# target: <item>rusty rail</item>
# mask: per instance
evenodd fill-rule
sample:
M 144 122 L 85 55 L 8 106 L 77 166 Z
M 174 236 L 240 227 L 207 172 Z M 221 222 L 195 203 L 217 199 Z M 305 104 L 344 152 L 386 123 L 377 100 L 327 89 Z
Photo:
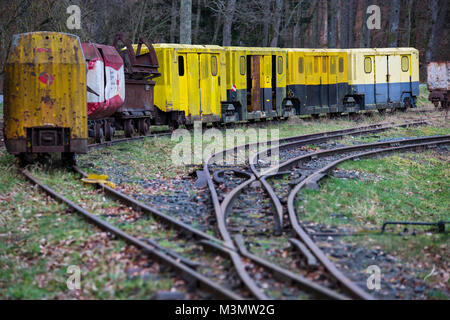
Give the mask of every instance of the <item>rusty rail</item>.
M 186 275 L 197 282 L 200 286 L 202 288 L 211 293 L 216 297 L 222 299 L 227 299 L 240 300 L 242 297 L 202 275 L 193 269 L 187 266 L 178 260 L 172 257 L 159 248 L 152 246 L 117 228 L 88 211 L 82 208 L 73 202 L 58 193 L 34 177 L 31 173 L 26 170 L 22 170 L 21 172 L 27 179 L 40 188 L 56 200 L 68 206 L 77 212 L 90 222 L 96 225 L 102 229 L 110 233 L 115 235 L 131 245 L 135 246 L 157 261 L 170 267 L 177 271 L 179 274 Z
M 406 144 L 402 146 L 389 147 L 389 143 L 379 143 L 363 145 L 326 151 L 317 154 L 321 156 L 335 153 L 336 151 L 341 152 L 353 150 L 363 150 L 367 148 L 386 146 L 386 148 L 365 152 L 361 154 L 351 155 L 335 161 L 322 168 L 317 169 L 307 178 L 295 186 L 288 196 L 288 211 L 291 224 L 297 235 L 300 239 L 323 265 L 335 278 L 352 297 L 357 298 L 369 299 L 372 297 L 355 285 L 337 269 L 335 265 L 330 261 L 319 247 L 315 243 L 299 223 L 294 204 L 295 198 L 298 192 L 310 182 L 316 183 L 325 176 L 327 172 L 339 164 L 352 159 L 392 152 L 400 151 L 422 147 L 433 146 L 437 144 L 446 144 L 450 143 L 450 136 L 441 136 L 443 137 L 419 138 L 400 141 L 400 144 Z
M 242 190 L 256 180 L 256 176 L 252 175 L 244 182 L 230 192 L 225 198 L 222 203 L 220 203 L 209 168 L 210 163 L 217 157 L 231 151 L 237 151 L 240 149 L 247 148 L 256 144 L 249 144 L 233 148 L 221 151 L 209 156 L 205 161 L 203 171 L 212 199 L 219 232 L 226 245 L 236 251 L 236 248 L 226 226 L 226 215 L 234 200 Z M 327 140 L 333 138 L 341 137 L 345 134 L 360 132 L 367 133 L 377 131 L 391 129 L 394 126 L 387 126 L 384 124 L 377 124 L 358 128 L 347 129 L 330 132 L 312 134 L 281 139 L 276 142 L 286 142 L 295 141 L 289 145 L 295 145 L 301 141 L 315 141 L 323 139 Z M 242 280 L 253 295 L 259 299 L 267 299 L 267 297 L 262 291 L 254 282 L 246 271 L 240 258 L 231 251 L 230 255 L 237 271 Z M 415 125 L 423 124 L 423 121 L 412 123 Z M 281 224 L 278 224 L 279 232 L 281 232 Z M 243 247 L 241 243 L 240 252 L 246 252 L 242 250 Z M 340 295 L 335 292 L 333 296 Z M 275 141 L 270 141 L 269 145 Z M 411 123 L 404 125 L 411 125 Z

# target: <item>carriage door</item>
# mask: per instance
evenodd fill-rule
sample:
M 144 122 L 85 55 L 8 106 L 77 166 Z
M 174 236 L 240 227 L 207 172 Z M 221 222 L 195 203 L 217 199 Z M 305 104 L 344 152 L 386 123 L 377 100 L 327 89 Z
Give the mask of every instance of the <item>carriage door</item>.
M 402 88 L 398 90 L 400 90 L 400 95 L 406 90 L 412 92 L 411 69 L 411 55 L 403 55 L 400 57 L 400 61 L 401 69 L 399 82 L 401 83 Z M 404 85 L 409 84 L 406 86 Z
M 251 95 L 250 99 L 251 105 L 251 111 L 256 111 L 261 110 L 261 82 L 260 78 L 261 72 L 261 56 L 251 56 L 251 64 L 247 65 L 252 69 L 246 74 L 251 77 L 251 84 Z
M 383 104 L 387 104 L 389 100 L 389 93 L 390 89 L 389 80 L 389 71 L 388 56 L 384 55 L 375 55 L 375 60 L 376 94 L 376 104 L 378 105 Z
M 365 105 L 376 105 L 377 101 L 377 85 L 376 87 L 377 82 L 375 68 L 375 56 L 364 56 L 364 62 L 363 60 L 364 70 L 364 75 L 365 91 L 364 89 L 365 97 Z
M 189 115 L 197 117 L 201 115 L 200 100 L 200 76 L 199 65 L 200 55 L 196 53 L 187 53 L 186 71 L 186 75 L 188 84 L 188 90 L 187 94 L 188 98 L 188 103 Z
M 333 106 L 338 107 L 338 74 L 337 70 L 338 70 L 337 58 L 336 56 L 332 56 L 329 58 L 330 60 L 329 79 L 329 103 L 330 107 Z
M 177 58 L 178 70 L 178 89 L 179 94 L 178 98 L 180 111 L 181 110 L 187 111 L 186 114 L 190 114 L 188 107 L 189 106 L 188 93 L 189 92 L 188 88 L 187 65 L 187 54 L 179 54 Z
M 219 56 L 215 54 L 200 54 L 200 105 L 202 116 L 208 115 L 219 114 L 220 112 L 220 104 L 219 71 Z
M 321 93 L 321 97 L 322 107 L 328 107 L 329 105 L 329 99 L 330 93 L 328 83 L 328 57 L 326 56 L 322 56 L 321 58 L 320 75 Z
M 262 67 L 262 78 L 263 83 L 262 88 L 263 86 L 262 93 L 262 109 L 266 112 L 272 112 L 272 55 L 266 55 L 261 57 L 263 62 Z

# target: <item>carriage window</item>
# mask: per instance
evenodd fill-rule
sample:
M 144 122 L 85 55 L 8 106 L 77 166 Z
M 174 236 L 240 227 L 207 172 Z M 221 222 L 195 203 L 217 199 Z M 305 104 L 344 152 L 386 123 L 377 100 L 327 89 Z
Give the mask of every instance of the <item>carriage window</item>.
M 331 57 L 330 69 L 330 73 L 332 74 L 336 74 L 336 57 Z
M 179 56 L 178 59 L 178 70 L 179 76 L 184 76 L 184 58 L 183 56 Z
M 216 76 L 217 74 L 217 57 L 213 55 L 212 57 L 211 55 L 211 70 L 212 76 Z
M 299 60 L 299 64 L 298 62 L 299 68 L 299 73 L 302 74 L 304 72 L 303 57 L 300 57 Z
M 365 73 L 371 73 L 372 71 L 372 59 L 370 57 L 366 57 L 364 60 L 364 69 Z
M 403 72 L 405 72 L 409 71 L 409 58 L 406 56 L 402 56 L 401 63 L 401 67 Z
M 244 56 L 241 56 L 240 59 L 240 73 L 241 75 L 245 75 L 246 71 L 246 60 Z
M 327 72 L 327 59 L 328 58 L 324 57 L 322 59 L 322 65 L 323 63 L 322 68 L 322 72 L 325 73 Z
M 314 57 L 314 73 L 318 73 L 319 59 L 319 57 Z
M 340 57 L 339 60 L 339 73 L 343 73 L 344 71 L 344 61 L 342 57 Z
M 278 74 L 282 74 L 283 72 L 283 57 L 279 56 L 278 59 L 278 64 L 277 68 L 278 70 Z

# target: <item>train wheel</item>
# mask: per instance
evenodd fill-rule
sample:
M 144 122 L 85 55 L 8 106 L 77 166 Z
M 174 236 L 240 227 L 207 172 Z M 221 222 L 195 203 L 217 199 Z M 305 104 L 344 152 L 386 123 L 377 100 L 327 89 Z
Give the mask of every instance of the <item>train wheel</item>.
M 75 153 L 71 152 L 63 152 L 61 156 L 61 161 L 62 159 L 63 164 L 67 165 L 72 166 L 76 164 L 75 155 Z
M 105 125 L 105 137 L 106 141 L 112 141 L 113 139 L 114 134 L 114 130 L 110 123 L 108 121 Z
M 131 119 L 127 119 L 126 121 L 125 119 L 124 126 L 125 136 L 128 138 L 132 137 L 134 132 L 134 130 L 133 123 Z
M 169 124 L 169 130 L 172 131 L 173 131 L 179 128 L 179 123 L 176 121 L 170 121 Z
M 28 165 L 33 163 L 34 158 L 32 154 L 28 153 L 20 153 L 18 157 L 19 161 L 19 165 L 20 167 L 24 167 Z
M 142 118 L 143 119 L 139 119 L 138 126 L 138 130 L 139 134 L 143 136 L 147 135 L 148 131 L 148 125 L 146 121 L 146 119 Z
M 94 128 L 95 132 L 95 139 L 96 143 L 103 143 L 104 141 L 104 132 L 101 124 L 97 123 L 96 123 Z
M 438 110 L 439 109 L 439 105 L 440 101 L 438 100 L 433 100 L 433 103 L 435 107 L 435 110 Z

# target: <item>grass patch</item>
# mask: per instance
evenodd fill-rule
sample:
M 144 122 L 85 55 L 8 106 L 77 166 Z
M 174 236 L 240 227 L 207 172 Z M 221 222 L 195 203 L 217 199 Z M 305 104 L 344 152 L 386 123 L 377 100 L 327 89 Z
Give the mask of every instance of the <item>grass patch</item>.
M 321 181 L 321 191 L 307 190 L 302 191 L 303 202 L 296 201 L 300 220 L 312 221 L 359 230 L 370 228 L 379 230 L 383 222 L 389 220 L 435 222 L 441 220 L 450 221 L 450 168 L 448 157 L 431 150 L 421 153 L 403 153 L 377 159 L 363 159 L 357 162 L 349 161 L 339 165 L 338 170 L 351 170 L 376 176 L 376 178 L 363 180 L 330 178 Z M 418 230 L 415 236 L 399 236 L 389 231 L 384 235 L 373 235 L 361 237 L 350 237 L 346 240 L 373 247 L 377 246 L 383 250 L 399 257 L 403 260 L 425 270 L 423 275 L 416 275 L 423 278 L 436 266 L 438 270 L 448 270 L 450 251 L 448 247 L 449 235 L 430 233 L 428 228 L 408 226 L 409 230 Z M 450 284 L 442 271 L 440 275 L 427 278 L 427 283 L 444 287 Z
M 146 281 L 139 277 L 129 278 L 125 272 L 130 268 L 148 268 L 148 258 L 139 254 L 135 248 L 127 246 L 121 240 L 111 240 L 107 234 L 89 224 L 76 214 L 67 213 L 65 206 L 57 203 L 33 187 L 15 170 L 14 158 L 0 150 L 0 265 L 0 299 L 69 299 L 73 298 L 96 299 L 147 299 L 158 290 L 170 290 L 173 286 L 173 280 L 163 274 L 158 274 L 157 279 Z M 79 266 L 81 271 L 81 290 L 69 290 L 66 283 L 69 276 L 66 269 L 71 265 Z M 58 182 L 65 179 L 59 178 L 55 174 L 53 178 Z M 77 196 L 74 192 L 73 197 Z
M 410 153 L 375 159 L 365 159 L 355 162 L 349 161 L 340 165 L 337 169 L 346 170 L 354 170 L 375 175 L 380 178 L 373 180 L 339 179 L 332 177 L 323 181 L 321 191 L 305 190 L 302 193 L 307 200 L 303 203 L 305 214 L 302 218 L 324 221 L 324 213 L 343 213 L 354 222 L 368 226 L 380 226 L 385 220 L 426 221 L 449 220 L 450 216 L 448 209 L 450 205 L 450 167 L 448 161 L 442 159 L 432 151 L 421 153 Z
M 419 96 L 417 97 L 417 101 L 416 103 L 418 107 L 423 107 L 432 105 L 431 104 L 429 100 L 428 101 L 429 92 L 426 85 L 420 85 L 419 88 Z

